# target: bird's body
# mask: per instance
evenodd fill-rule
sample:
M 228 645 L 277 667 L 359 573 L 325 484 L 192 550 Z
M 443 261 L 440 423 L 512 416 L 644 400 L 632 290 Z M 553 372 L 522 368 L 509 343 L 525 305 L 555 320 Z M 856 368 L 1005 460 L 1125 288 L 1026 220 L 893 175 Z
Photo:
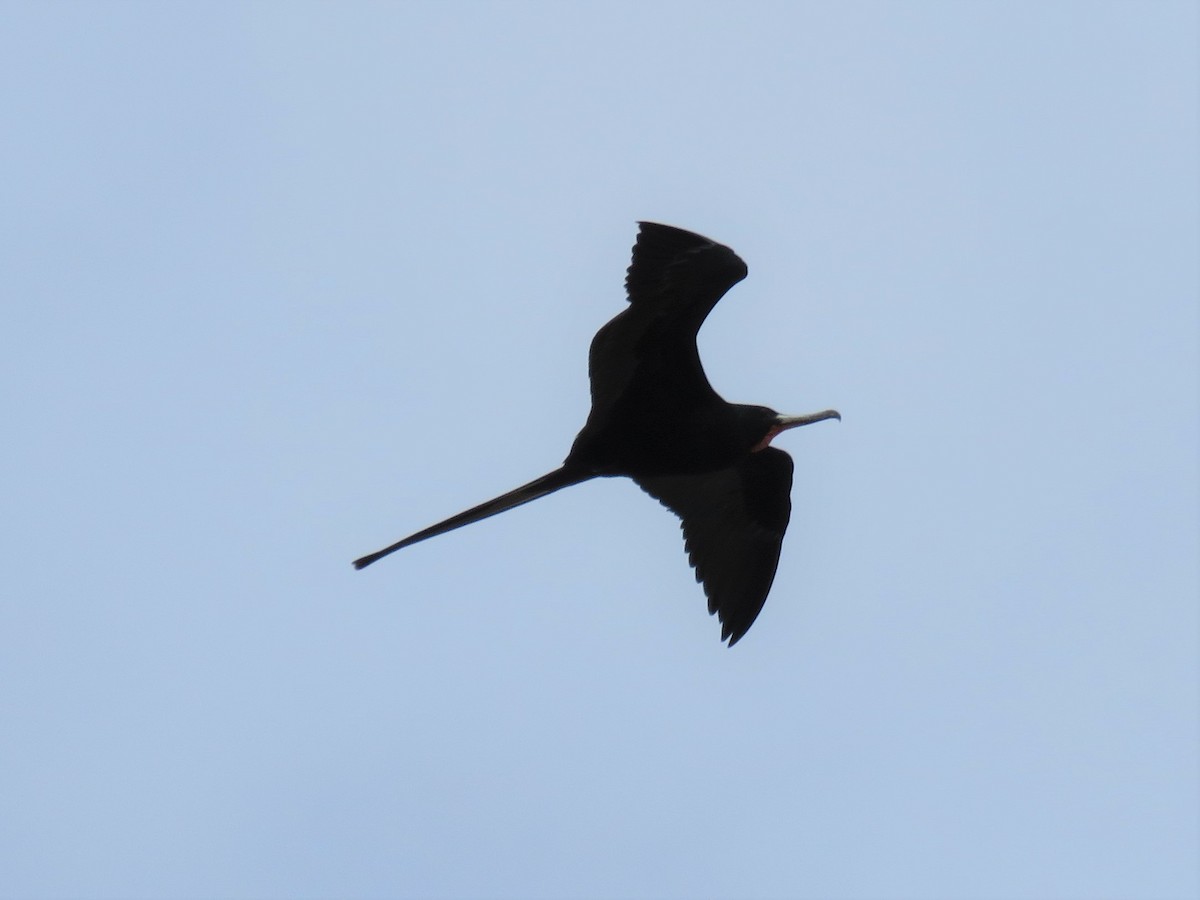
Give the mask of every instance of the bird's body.
M 696 234 L 668 226 L 642 222 L 625 283 L 630 305 L 596 333 L 588 356 L 593 408 L 560 469 L 354 562 L 359 569 L 396 550 L 528 502 L 572 484 L 602 476 L 628 476 L 681 518 L 687 551 L 730 646 L 744 635 L 762 608 L 776 571 L 782 539 L 790 517 L 791 458 L 768 444 L 782 430 L 841 415 L 831 409 L 808 416 L 786 417 L 764 407 L 726 403 L 710 386 L 699 359 L 695 337 L 706 316 L 728 289 L 747 274 L 746 264 L 730 249 Z

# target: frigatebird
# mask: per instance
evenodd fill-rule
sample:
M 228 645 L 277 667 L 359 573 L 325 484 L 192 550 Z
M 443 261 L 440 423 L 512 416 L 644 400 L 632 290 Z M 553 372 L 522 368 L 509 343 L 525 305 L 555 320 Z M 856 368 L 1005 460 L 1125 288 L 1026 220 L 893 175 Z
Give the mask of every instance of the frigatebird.
M 434 525 L 354 562 L 358 570 L 397 550 L 522 505 L 566 487 L 597 477 L 627 476 L 681 519 L 686 551 L 707 596 L 710 613 L 718 614 L 723 638 L 731 647 L 748 631 L 762 608 L 776 573 L 783 537 L 790 518 L 793 463 L 787 453 L 769 445 L 781 431 L 841 416 L 835 409 L 799 416 L 782 415 L 767 407 L 727 403 L 710 385 L 700 362 L 696 341 L 699 328 L 720 298 L 749 271 L 732 249 L 687 230 L 641 221 L 625 283 L 629 306 L 599 330 L 590 346 L 589 371 L 592 404 L 590 414 L 561 467 L 531 482 Z

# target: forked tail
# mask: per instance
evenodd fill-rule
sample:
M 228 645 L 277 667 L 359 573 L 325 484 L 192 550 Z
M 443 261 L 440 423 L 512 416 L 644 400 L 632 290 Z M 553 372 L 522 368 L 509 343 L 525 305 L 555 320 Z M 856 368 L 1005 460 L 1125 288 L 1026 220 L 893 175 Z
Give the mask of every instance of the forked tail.
M 545 496 L 562 488 L 596 477 L 590 472 L 562 467 L 533 481 L 418 532 L 381 550 L 358 559 L 353 564 L 356 569 L 361 569 L 394 552 L 419 542 L 481 520 Z

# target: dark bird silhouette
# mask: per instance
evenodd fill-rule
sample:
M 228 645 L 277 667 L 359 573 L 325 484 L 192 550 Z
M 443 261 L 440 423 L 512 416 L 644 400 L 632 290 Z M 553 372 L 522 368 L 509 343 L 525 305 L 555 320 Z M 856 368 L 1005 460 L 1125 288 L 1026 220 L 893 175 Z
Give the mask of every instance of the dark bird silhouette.
M 592 409 L 561 467 L 525 485 L 418 532 L 354 563 L 359 570 L 392 552 L 537 499 L 565 487 L 597 477 L 627 476 L 681 519 L 686 551 L 708 598 L 709 612 L 717 614 L 730 647 L 748 631 L 762 608 L 774 578 L 791 509 L 792 459 L 769 443 L 784 430 L 840 416 L 835 410 L 788 417 L 766 407 L 726 403 L 710 386 L 698 357 L 697 331 L 720 298 L 748 273 L 745 264 L 731 249 L 692 232 L 642 221 L 625 282 L 629 306 L 599 330 L 592 342 L 589 357 Z

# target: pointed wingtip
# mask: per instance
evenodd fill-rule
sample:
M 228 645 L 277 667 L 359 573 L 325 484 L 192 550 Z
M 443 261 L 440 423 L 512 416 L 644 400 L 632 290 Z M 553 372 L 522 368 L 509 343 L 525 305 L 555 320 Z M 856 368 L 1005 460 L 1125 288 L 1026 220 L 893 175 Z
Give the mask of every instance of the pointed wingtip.
M 721 622 L 721 638 L 722 642 L 726 642 L 726 647 L 731 648 L 741 640 L 749 630 L 749 625 L 738 628 L 733 627 L 729 622 L 723 620 L 722 615 L 717 615 Z

